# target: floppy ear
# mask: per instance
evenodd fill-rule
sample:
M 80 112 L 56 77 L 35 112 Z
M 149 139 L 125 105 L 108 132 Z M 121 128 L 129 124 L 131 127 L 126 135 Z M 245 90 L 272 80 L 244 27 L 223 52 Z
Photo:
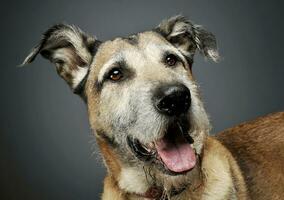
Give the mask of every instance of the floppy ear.
M 77 27 L 71 25 L 61 24 L 57 24 L 48 29 L 43 35 L 43 37 L 39 44 L 32 49 L 31 53 L 27 56 L 22 65 L 24 65 L 33 61 L 39 53 L 45 58 L 50 60 L 51 62 L 55 64 L 57 72 L 68 84 L 70 86 L 74 93 L 81 94 L 89 71 L 89 67 L 92 61 L 94 55 L 101 41 L 96 40 L 95 38 L 84 33 Z
M 196 49 L 207 58 L 211 59 L 216 62 L 217 62 L 219 58 L 219 54 L 217 49 L 217 45 L 215 37 L 213 34 L 205 30 L 202 26 L 194 24 L 182 16 L 178 15 L 178 16 L 173 17 L 163 21 L 154 29 L 166 38 L 170 42 L 180 50 L 188 59 L 192 61 Z

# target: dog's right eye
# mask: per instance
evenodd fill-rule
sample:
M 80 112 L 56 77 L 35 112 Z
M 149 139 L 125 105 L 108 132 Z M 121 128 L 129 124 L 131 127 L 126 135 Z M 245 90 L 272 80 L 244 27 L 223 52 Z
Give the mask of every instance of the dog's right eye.
M 173 54 L 170 54 L 166 56 L 165 60 L 168 66 L 173 66 L 178 62 L 178 58 Z
M 120 69 L 116 68 L 115 68 L 111 70 L 110 71 L 108 74 L 108 79 L 114 81 L 118 81 L 122 79 L 123 78 L 123 74 Z

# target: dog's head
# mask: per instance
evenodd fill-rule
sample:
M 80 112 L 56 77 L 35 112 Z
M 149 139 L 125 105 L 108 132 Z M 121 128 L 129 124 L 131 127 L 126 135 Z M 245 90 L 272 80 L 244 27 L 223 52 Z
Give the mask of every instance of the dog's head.
M 125 37 L 102 42 L 93 37 L 86 34 L 76 27 L 67 25 L 56 25 L 50 28 L 44 35 L 39 45 L 35 47 L 23 63 L 31 63 L 39 53 L 56 65 L 57 72 L 69 85 L 73 91 L 81 96 L 86 102 L 88 107 L 90 123 L 96 134 L 98 140 L 103 141 L 113 153 L 121 165 L 129 167 L 134 166 L 141 166 L 153 168 L 160 173 L 170 176 L 186 174 L 195 167 L 198 157 L 201 153 L 204 139 L 210 127 L 209 122 L 198 92 L 198 87 L 192 76 L 191 69 L 195 52 L 198 51 L 206 57 L 215 61 L 218 59 L 215 37 L 200 26 L 195 25 L 181 16 L 177 16 L 164 21 L 157 27 L 152 30 Z

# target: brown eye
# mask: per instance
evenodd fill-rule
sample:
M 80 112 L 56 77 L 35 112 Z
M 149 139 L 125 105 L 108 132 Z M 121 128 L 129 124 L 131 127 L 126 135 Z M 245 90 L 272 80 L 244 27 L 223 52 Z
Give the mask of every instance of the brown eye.
M 170 54 L 166 56 L 166 60 L 165 60 L 167 64 L 167 65 L 172 66 L 174 66 L 177 62 L 178 60 L 176 56 L 172 54 Z
M 121 79 L 123 76 L 122 72 L 118 69 L 112 69 L 109 73 L 108 78 L 113 81 L 117 81 Z

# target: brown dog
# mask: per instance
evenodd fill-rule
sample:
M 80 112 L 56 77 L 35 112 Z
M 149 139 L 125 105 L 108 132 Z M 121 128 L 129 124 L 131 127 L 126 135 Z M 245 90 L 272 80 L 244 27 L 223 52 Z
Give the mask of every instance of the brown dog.
M 263 179 L 268 176 L 253 173 L 251 168 L 253 161 L 264 162 L 263 151 L 271 152 L 275 158 L 283 155 L 283 131 L 280 135 L 280 126 L 283 130 L 283 122 L 278 122 L 278 141 L 273 140 L 277 132 L 273 132 L 264 142 L 257 138 L 252 142 L 254 135 L 240 134 L 240 138 L 236 137 L 236 141 L 231 141 L 227 135 L 221 134 L 219 139 L 232 150 L 233 155 L 217 140 L 209 136 L 210 124 L 199 94 L 198 87 L 192 75 L 191 70 L 194 55 L 197 50 L 206 57 L 215 61 L 219 58 L 214 35 L 197 25 L 193 24 L 180 15 L 164 21 L 155 29 L 126 37 L 102 42 L 84 33 L 76 27 L 62 24 L 56 25 L 46 31 L 40 43 L 36 46 L 25 60 L 24 64 L 32 62 L 39 53 L 55 64 L 58 73 L 69 85 L 74 92 L 82 97 L 87 104 L 90 123 L 95 133 L 108 173 L 104 183 L 103 200 L 153 199 L 248 199 L 263 193 L 275 198 L 281 193 L 280 182 L 284 178 L 276 179 L 262 186 Z M 271 155 L 271 162 L 257 166 L 283 175 L 280 158 L 276 161 Z M 239 153 L 238 149 L 244 145 L 252 154 Z M 271 166 L 273 162 L 279 162 L 279 166 Z M 254 180 L 261 184 L 250 185 Z M 252 179 L 246 174 L 257 177 Z M 261 130 L 258 134 L 265 132 Z M 245 128 L 241 131 L 246 132 Z

